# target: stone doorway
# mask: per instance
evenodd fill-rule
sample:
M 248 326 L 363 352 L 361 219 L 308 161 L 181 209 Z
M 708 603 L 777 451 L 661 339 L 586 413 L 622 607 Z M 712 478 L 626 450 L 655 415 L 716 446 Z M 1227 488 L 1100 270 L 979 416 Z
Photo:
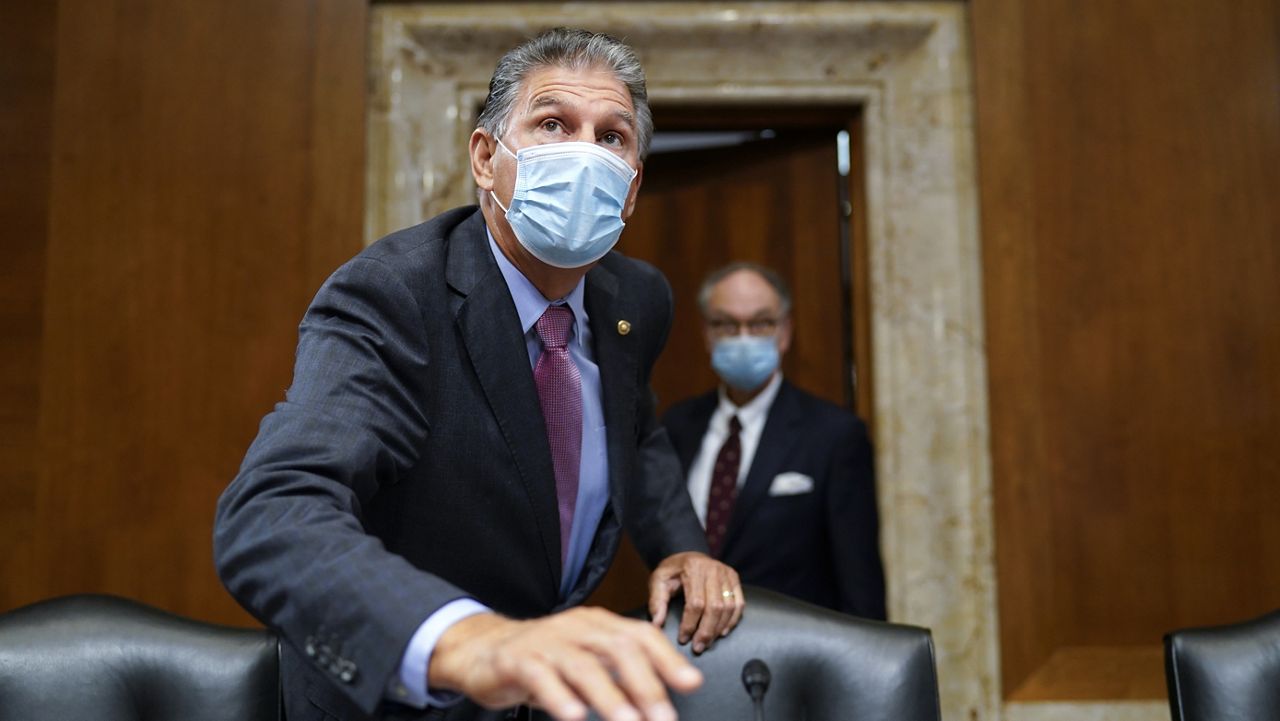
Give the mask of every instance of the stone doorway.
M 861 108 L 874 402 L 883 545 L 891 620 L 931 627 L 937 648 L 944 718 L 969 720 L 999 718 L 986 386 L 973 140 L 972 95 L 966 7 L 963 3 L 612 3 L 375 5 L 371 26 L 366 237 L 370 240 L 475 198 L 464 151 L 495 60 L 510 46 L 546 27 L 575 24 L 621 36 L 638 50 L 648 75 L 651 102 L 687 106 L 855 106 Z

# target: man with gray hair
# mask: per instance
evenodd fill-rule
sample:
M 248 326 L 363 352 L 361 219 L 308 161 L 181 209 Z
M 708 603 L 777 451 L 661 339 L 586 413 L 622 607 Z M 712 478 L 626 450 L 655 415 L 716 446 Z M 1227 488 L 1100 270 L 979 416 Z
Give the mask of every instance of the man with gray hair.
M 706 346 L 713 368 L 722 380 L 720 388 L 673 406 L 662 418 L 687 474 L 688 491 L 705 529 L 710 552 L 736 569 L 744 583 L 764 587 L 843 612 L 873 619 L 885 620 L 885 592 L 878 537 L 879 532 L 872 449 L 864 423 L 855 414 L 803 391 L 784 379 L 779 363 L 792 344 L 791 294 L 784 280 L 770 268 L 739 261 L 711 273 L 703 283 L 699 297 Z
M 744 604 L 736 572 L 709 556 L 669 441 L 654 416 L 648 377 L 671 323 L 671 289 L 656 269 L 611 251 L 634 207 L 652 127 L 642 70 L 632 50 L 610 36 L 557 28 L 518 46 L 500 60 L 468 151 L 480 207 L 459 208 L 381 239 L 335 272 L 322 287 L 301 322 L 294 378 L 285 400 L 266 416 L 237 476 L 220 499 L 215 526 L 215 561 L 224 584 L 245 608 L 281 634 L 285 712 L 290 721 L 380 718 L 585 718 L 591 708 L 610 721 L 668 721 L 676 717 L 665 688 L 687 694 L 701 684 L 701 676 L 653 625 L 598 610 L 575 609 L 600 582 L 625 529 L 652 567 L 649 611 L 660 626 L 675 592 L 686 598 L 679 639 L 699 654 L 738 624 Z

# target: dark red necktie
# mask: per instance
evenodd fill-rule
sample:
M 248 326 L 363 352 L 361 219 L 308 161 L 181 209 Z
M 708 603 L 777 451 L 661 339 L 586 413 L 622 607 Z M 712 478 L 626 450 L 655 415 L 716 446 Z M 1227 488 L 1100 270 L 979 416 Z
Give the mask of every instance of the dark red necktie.
M 551 451 L 558 503 L 562 567 L 566 560 L 577 496 L 581 456 L 583 407 L 580 375 L 567 347 L 574 319 L 572 310 L 565 306 L 549 306 L 534 326 L 544 349 L 534 367 L 534 377 Z
M 713 468 L 706 515 L 706 535 L 712 557 L 718 558 L 722 550 L 737 491 L 737 482 L 741 458 L 740 423 L 735 414 L 729 421 L 729 436 L 719 451 Z

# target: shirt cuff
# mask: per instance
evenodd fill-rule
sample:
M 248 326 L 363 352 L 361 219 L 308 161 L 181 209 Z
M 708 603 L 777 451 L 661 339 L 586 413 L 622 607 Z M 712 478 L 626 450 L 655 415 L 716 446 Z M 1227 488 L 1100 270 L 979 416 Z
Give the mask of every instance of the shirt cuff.
M 470 616 L 491 611 L 488 607 L 470 598 L 461 598 L 444 605 L 425 620 L 411 638 L 402 658 L 397 673 L 390 678 L 385 694 L 387 699 L 421 709 L 429 707 L 443 707 L 455 704 L 463 698 L 461 694 L 450 692 L 431 693 L 426 684 L 428 664 L 435 646 L 441 636 L 454 624 Z

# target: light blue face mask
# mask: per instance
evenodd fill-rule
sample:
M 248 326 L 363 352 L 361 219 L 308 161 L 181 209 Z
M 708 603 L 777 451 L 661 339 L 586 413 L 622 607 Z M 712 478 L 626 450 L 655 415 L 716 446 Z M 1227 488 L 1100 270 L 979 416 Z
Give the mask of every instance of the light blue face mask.
M 764 384 L 778 367 L 779 355 L 776 340 L 771 336 L 756 337 L 758 336 L 739 335 L 721 339 L 715 342 L 712 353 L 712 366 L 721 379 L 730 387 L 740 391 L 752 391 Z
M 530 146 L 513 153 L 499 140 L 498 145 L 517 160 L 516 182 L 510 207 L 503 207 L 497 196 L 490 191 L 522 245 L 538 260 L 558 268 L 577 268 L 599 260 L 615 245 L 625 225 L 621 216 L 637 171 L 613 153 L 589 142 L 561 142 Z

